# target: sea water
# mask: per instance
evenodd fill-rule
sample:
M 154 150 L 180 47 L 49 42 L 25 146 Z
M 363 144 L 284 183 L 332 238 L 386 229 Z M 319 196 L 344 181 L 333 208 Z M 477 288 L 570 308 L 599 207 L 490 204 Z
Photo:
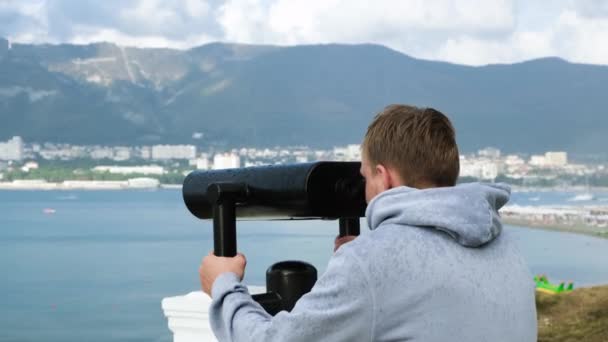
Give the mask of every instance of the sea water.
M 200 259 L 212 249 L 212 227 L 210 222 L 196 219 L 184 208 L 180 190 L 159 190 L 155 191 L 0 191 L 0 341 L 171 341 L 172 337 L 160 306 L 163 297 L 185 294 L 199 288 L 198 269 Z M 291 259 L 305 260 L 316 266 L 321 274 L 332 253 L 334 238 L 338 231 L 337 221 L 251 221 L 238 223 L 238 248 L 248 259 L 245 281 L 249 284 L 263 285 L 265 269 L 276 261 Z M 506 231 L 514 235 L 533 272 L 547 274 L 551 280 L 573 280 L 578 285 L 608 284 L 608 239 L 506 226 Z M 541 197 L 534 204 L 543 204 L 543 197 L 552 202 L 569 196 L 557 193 L 528 194 L 514 194 L 514 201 L 524 204 L 529 196 Z

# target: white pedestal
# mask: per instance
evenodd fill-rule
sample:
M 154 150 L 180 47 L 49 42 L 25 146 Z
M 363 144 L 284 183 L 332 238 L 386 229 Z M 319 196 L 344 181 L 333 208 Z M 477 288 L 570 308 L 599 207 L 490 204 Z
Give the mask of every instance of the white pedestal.
M 174 334 L 173 342 L 187 342 L 216 341 L 210 326 L 208 312 L 211 301 L 211 297 L 200 291 L 196 291 L 185 295 L 172 297 L 167 297 L 162 300 L 162 308 L 168 320 L 168 327 Z M 252 294 L 265 292 L 265 288 L 260 286 L 248 286 L 249 290 Z

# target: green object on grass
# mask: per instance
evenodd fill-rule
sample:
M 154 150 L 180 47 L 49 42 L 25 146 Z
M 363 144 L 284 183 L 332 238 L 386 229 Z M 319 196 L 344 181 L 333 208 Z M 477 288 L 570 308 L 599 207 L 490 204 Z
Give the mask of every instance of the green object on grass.
M 572 291 L 574 286 L 570 281 L 566 287 L 565 281 L 558 284 L 553 284 L 549 282 L 547 277 L 543 275 L 539 275 L 534 277 L 534 281 L 536 282 L 536 290 L 542 292 L 550 294 L 557 294 Z

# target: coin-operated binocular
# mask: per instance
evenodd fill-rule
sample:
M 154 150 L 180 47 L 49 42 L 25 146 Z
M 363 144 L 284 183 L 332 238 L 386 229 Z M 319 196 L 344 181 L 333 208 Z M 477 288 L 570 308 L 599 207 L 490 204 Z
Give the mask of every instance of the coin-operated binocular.
M 360 234 L 359 218 L 364 216 L 366 207 L 364 178 L 360 175 L 360 162 L 318 162 L 312 163 L 266 166 L 234 169 L 203 171 L 194 171 L 186 177 L 183 187 L 183 195 L 186 206 L 192 214 L 201 219 L 213 219 L 214 253 L 218 256 L 234 257 L 237 252 L 236 225 L 237 218 L 280 219 L 339 219 L 339 236 Z M 301 296 L 310 291 L 317 279 L 317 271 L 312 265 L 301 261 L 283 261 L 273 265 L 266 271 L 266 281 L 267 293 L 254 295 L 254 299 L 263 306 L 266 311 L 273 315 L 282 310 L 290 311 Z

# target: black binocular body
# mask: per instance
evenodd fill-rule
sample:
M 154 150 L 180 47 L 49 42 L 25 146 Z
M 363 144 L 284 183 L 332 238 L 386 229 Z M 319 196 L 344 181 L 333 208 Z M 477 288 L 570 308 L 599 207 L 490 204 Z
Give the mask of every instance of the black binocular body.
M 218 256 L 235 256 L 237 251 L 236 230 L 236 219 L 258 219 L 281 220 L 304 219 L 339 219 L 339 235 L 360 235 L 359 219 L 364 216 L 366 207 L 364 178 L 360 175 L 360 162 L 316 162 L 311 163 L 264 166 L 222 170 L 194 171 L 187 176 L 183 185 L 183 199 L 189 211 L 199 219 L 213 219 L 214 254 Z M 316 269 L 310 264 L 299 261 L 284 261 L 272 265 L 266 272 L 267 293 L 252 296 L 272 315 L 282 310 L 291 310 L 299 298 L 310 290 L 316 281 L 317 275 Z

